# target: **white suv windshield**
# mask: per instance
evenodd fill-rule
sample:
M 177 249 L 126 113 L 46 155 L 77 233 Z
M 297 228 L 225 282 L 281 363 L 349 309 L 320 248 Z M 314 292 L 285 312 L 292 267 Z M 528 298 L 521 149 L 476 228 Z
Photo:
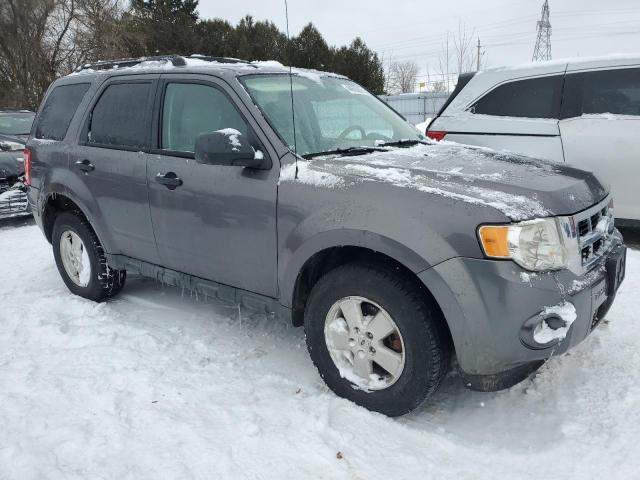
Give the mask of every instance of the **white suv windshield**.
M 296 148 L 299 155 L 311 156 L 327 152 L 360 147 L 375 147 L 385 143 L 391 143 L 407 141 L 423 141 L 425 137 L 387 106 L 354 82 L 336 77 L 294 74 L 291 78 L 285 74 L 245 76 L 243 82 L 254 101 L 262 111 L 271 125 L 292 150 Z M 295 141 L 294 136 L 291 95 L 292 91 L 295 110 Z

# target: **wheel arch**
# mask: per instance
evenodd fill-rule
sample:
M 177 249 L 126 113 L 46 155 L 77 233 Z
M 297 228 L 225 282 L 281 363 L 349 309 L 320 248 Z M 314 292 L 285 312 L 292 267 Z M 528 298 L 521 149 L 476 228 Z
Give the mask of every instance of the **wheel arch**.
M 50 243 L 52 242 L 53 226 L 58 215 L 63 212 L 73 212 L 83 217 L 94 231 L 105 251 L 109 251 L 105 242 L 107 235 L 103 232 L 99 231 L 90 213 L 90 209 L 80 201 L 72 195 L 70 195 L 66 192 L 60 193 L 53 191 L 46 194 L 43 200 L 42 207 L 42 226 L 44 235 Z
M 349 263 L 356 262 L 379 265 L 394 271 L 401 275 L 410 281 L 422 297 L 437 313 L 443 328 L 451 340 L 451 332 L 443 311 L 435 297 L 418 276 L 417 272 L 393 256 L 367 247 L 354 245 L 340 245 L 325 248 L 316 252 L 306 260 L 299 270 L 291 291 L 290 304 L 292 321 L 295 326 L 302 326 L 304 319 L 304 312 L 309 295 L 313 287 L 323 275 L 340 266 Z

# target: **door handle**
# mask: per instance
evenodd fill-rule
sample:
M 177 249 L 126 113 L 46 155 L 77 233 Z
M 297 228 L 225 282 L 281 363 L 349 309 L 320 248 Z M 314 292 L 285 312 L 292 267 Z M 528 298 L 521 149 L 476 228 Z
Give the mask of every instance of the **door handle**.
M 83 160 L 79 160 L 75 162 L 75 167 L 80 170 L 86 173 L 93 171 L 95 167 L 89 160 L 85 159 Z
M 155 178 L 157 182 L 165 186 L 170 190 L 174 190 L 183 184 L 183 181 L 173 172 L 169 172 L 165 174 L 161 173 L 158 173 Z

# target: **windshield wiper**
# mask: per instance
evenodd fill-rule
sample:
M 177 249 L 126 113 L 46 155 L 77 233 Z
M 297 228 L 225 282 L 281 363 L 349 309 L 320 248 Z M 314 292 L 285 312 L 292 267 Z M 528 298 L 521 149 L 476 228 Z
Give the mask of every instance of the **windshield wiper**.
M 359 146 L 357 147 L 337 148 L 337 149 L 313 153 L 303 155 L 302 158 L 309 159 L 320 156 L 334 155 L 351 156 L 361 155 L 374 152 L 381 152 L 386 150 L 380 147 Z
M 387 142 L 382 142 L 377 145 L 383 147 L 396 146 L 412 146 L 418 144 L 428 144 L 428 142 L 420 140 L 413 140 L 405 139 L 403 140 Z

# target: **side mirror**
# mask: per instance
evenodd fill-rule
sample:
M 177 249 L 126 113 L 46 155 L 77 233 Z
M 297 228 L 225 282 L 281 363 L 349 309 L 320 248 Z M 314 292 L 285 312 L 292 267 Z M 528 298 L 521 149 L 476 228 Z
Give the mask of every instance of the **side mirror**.
M 255 151 L 248 139 L 235 129 L 228 128 L 210 133 L 201 135 L 196 139 L 195 146 L 195 157 L 196 161 L 205 164 L 227 166 L 238 166 L 252 168 L 263 168 L 265 163 L 264 156 L 261 151 Z

